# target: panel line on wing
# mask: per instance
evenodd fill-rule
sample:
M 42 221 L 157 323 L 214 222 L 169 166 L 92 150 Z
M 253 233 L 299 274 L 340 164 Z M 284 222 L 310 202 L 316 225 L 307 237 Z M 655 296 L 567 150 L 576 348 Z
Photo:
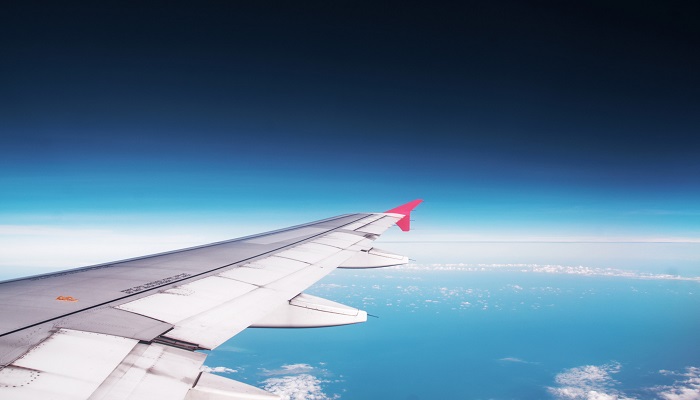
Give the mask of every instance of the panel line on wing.
M 174 287 L 158 293 L 116 306 L 116 308 L 142 315 L 173 324 L 213 308 L 224 302 L 231 300 L 255 289 L 255 285 L 217 276 L 211 276 L 183 285 Z
M 346 225 L 341 228 L 345 229 L 350 230 L 355 230 L 358 228 L 366 225 L 381 218 L 382 218 L 382 214 L 374 214 L 367 217 L 365 217 L 359 220 Z
M 177 323 L 174 328 L 163 336 L 174 339 L 195 343 L 206 349 L 213 349 L 239 332 L 246 328 L 284 304 L 354 255 L 355 251 L 342 250 L 329 257 L 292 273 L 287 276 L 220 305 L 212 309 Z
M 378 235 L 380 235 L 396 223 L 400 218 L 396 217 L 388 216 L 383 216 L 375 221 L 355 229 L 357 231 Z
M 310 242 L 306 242 L 275 254 L 275 255 L 247 264 L 253 268 L 241 269 L 237 267 L 212 276 L 172 288 L 116 306 L 116 308 L 142 315 L 169 323 L 174 324 L 204 313 L 265 285 L 269 284 L 304 268 L 328 258 L 343 250 L 328 245 Z M 362 236 L 356 238 L 362 241 Z

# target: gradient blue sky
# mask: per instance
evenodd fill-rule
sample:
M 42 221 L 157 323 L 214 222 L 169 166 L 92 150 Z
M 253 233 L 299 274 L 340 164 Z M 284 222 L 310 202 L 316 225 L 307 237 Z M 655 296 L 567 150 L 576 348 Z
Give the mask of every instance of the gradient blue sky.
M 38 228 L 82 229 L 79 238 L 95 237 L 95 228 L 126 235 L 155 232 L 141 241 L 166 233 L 192 235 L 171 245 L 270 229 L 353 211 L 381 211 L 415 198 L 425 198 L 414 226 L 421 240 L 700 240 L 700 74 L 700 33 L 691 9 L 676 4 L 648 2 L 588 2 L 576 5 L 548 2 L 497 1 L 428 6 L 403 2 L 362 3 L 341 1 L 297 4 L 217 2 L 199 2 L 195 5 L 146 3 L 57 4 L 50 2 L 20 2 L 6 6 L 0 18 L 2 61 L 0 68 L 0 224 L 5 248 L 62 233 Z

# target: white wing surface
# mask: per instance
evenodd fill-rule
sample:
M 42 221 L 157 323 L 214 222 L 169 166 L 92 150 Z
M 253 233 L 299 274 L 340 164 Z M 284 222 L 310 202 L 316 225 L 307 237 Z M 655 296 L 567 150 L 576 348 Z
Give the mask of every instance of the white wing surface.
M 198 350 L 212 350 L 248 327 L 319 327 L 352 324 L 366 321 L 366 312 L 328 300 L 305 294 L 304 290 L 337 268 L 374 268 L 407 263 L 408 258 L 373 248 L 372 242 L 395 223 L 403 230 L 409 230 L 410 212 L 422 201 L 417 200 L 383 213 L 349 214 L 268 233 L 176 251 L 20 279 L 0 282 L 0 399 L 54 399 L 58 400 L 111 399 L 178 399 L 196 400 L 241 399 L 273 399 L 277 396 L 248 385 L 200 371 L 207 353 Z

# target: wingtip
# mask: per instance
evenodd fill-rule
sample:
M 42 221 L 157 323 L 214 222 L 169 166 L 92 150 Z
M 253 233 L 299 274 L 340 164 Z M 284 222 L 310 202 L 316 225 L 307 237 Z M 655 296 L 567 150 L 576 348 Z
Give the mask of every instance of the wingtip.
M 417 199 L 396 207 L 390 210 L 386 211 L 386 213 L 391 213 L 404 214 L 404 215 L 409 213 L 419 205 L 419 204 L 424 201 L 421 199 Z
M 396 223 L 402 231 L 410 231 L 410 215 L 411 211 L 417 207 L 423 200 L 421 199 L 417 199 L 399 206 L 385 212 L 388 213 L 402 214 L 405 216 Z

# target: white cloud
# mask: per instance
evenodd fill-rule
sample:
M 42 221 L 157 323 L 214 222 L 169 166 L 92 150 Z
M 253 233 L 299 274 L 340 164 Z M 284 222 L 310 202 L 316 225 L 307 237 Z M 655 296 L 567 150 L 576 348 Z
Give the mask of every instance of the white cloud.
M 329 395 L 323 392 L 321 385 L 325 381 L 321 380 L 310 374 L 301 374 L 286 376 L 269 378 L 263 381 L 264 389 L 281 397 L 282 400 L 327 400 L 340 398 L 340 395 Z
M 505 357 L 500 359 L 499 360 L 499 361 L 506 362 L 514 363 L 529 364 L 537 364 L 539 363 L 524 360 L 520 358 L 514 357 Z
M 204 372 L 213 373 L 226 373 L 226 374 L 239 372 L 238 371 L 238 370 L 222 366 L 212 367 L 210 367 L 205 365 L 200 369 Z
M 112 234 L 109 230 L 99 229 L 72 229 L 63 227 L 39 225 L 0 225 L 0 235 L 5 236 L 59 236 L 94 235 Z
M 604 393 L 598 392 L 593 390 L 593 391 L 588 392 L 587 395 L 586 399 L 589 400 L 617 400 L 622 398 L 618 396 L 619 395 Z
M 273 370 L 262 369 L 262 374 L 266 376 L 284 375 L 295 374 L 304 374 L 313 372 L 315 368 L 309 364 L 301 363 L 296 364 L 292 364 L 282 365 L 279 369 Z
M 346 287 L 346 286 L 334 283 L 320 283 L 316 284 L 317 289 L 318 288 L 330 288 L 328 289 L 342 288 Z
M 600 366 L 588 365 L 569 369 L 557 375 L 555 379 L 557 383 L 562 385 L 583 386 L 598 385 L 615 383 L 610 374 L 618 373 L 622 366 L 618 363 L 614 362 Z
M 598 366 L 592 365 L 587 365 L 569 369 L 556 375 L 555 380 L 557 387 L 548 387 L 548 391 L 557 399 L 564 400 L 632 400 L 614 387 L 619 383 L 613 379 L 611 375 L 618 373 L 621 369 L 621 365 L 615 361 L 611 363 Z
M 700 400 L 700 368 L 696 367 L 688 367 L 684 373 L 680 373 L 664 370 L 659 371 L 662 375 L 677 376 L 681 379 L 676 380 L 673 385 L 665 386 L 659 386 L 654 389 L 662 400 Z
M 598 366 L 589 365 L 568 369 L 554 377 L 558 386 L 548 388 L 549 393 L 559 400 L 634 400 L 616 388 L 618 382 L 614 380 L 612 376 L 621 370 L 621 365 L 615 362 Z M 700 400 L 700 367 L 687 367 L 684 372 L 680 372 L 665 370 L 658 371 L 660 375 L 669 376 L 678 378 L 670 385 L 665 385 L 643 388 L 645 392 L 655 393 L 655 398 L 662 400 Z
M 262 375 L 270 377 L 262 381 L 263 389 L 278 395 L 284 400 L 325 400 L 338 399 L 341 397 L 337 394 L 331 395 L 325 393 L 322 384 L 330 382 L 314 375 L 328 375 L 328 371 L 324 369 L 318 369 L 308 364 L 299 363 L 295 364 L 282 365 L 279 369 L 273 370 L 262 369 Z M 318 364 L 322 366 L 326 364 L 322 362 Z
M 233 345 L 228 342 L 226 342 L 226 343 L 216 349 L 217 352 L 222 352 L 243 353 L 249 353 L 250 351 L 249 349 L 241 347 L 238 347 Z
M 626 270 L 615 268 L 599 268 L 580 266 L 573 266 L 542 264 L 478 264 L 456 263 L 445 263 L 443 264 L 409 264 L 401 266 L 389 267 L 398 270 L 406 270 L 410 271 L 414 270 L 433 271 L 462 271 L 467 272 L 492 271 L 525 272 L 555 274 L 563 274 L 585 276 L 610 277 L 616 277 L 647 280 L 666 280 L 689 281 L 700 282 L 700 277 L 691 277 L 668 274 L 662 274 L 648 273 Z M 516 291 L 524 289 L 517 285 L 508 286 Z

